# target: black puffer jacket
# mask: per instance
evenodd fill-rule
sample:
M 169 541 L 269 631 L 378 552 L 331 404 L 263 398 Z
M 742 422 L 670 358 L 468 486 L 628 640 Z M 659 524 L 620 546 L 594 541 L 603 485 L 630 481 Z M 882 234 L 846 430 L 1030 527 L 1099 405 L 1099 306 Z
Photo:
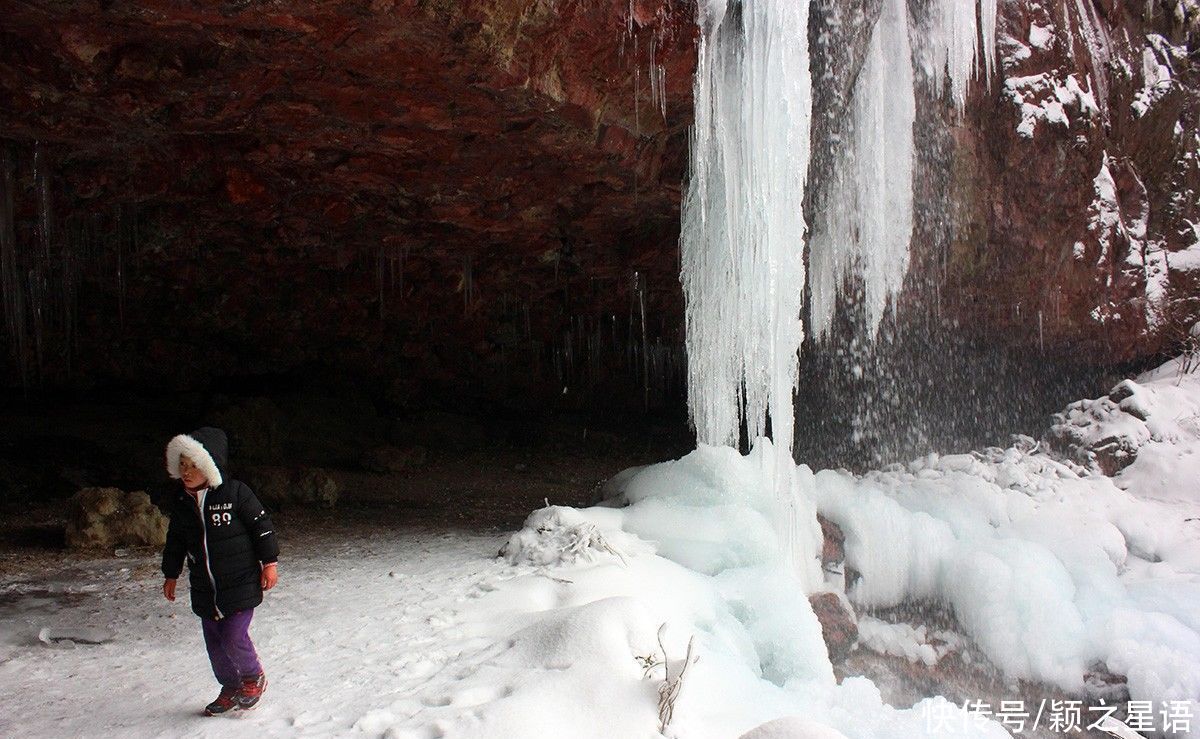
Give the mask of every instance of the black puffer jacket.
M 162 560 L 162 572 L 166 578 L 178 578 L 187 560 L 193 612 L 202 617 L 216 618 L 259 605 L 262 601 L 261 564 L 278 561 L 278 546 L 271 521 L 264 508 L 249 487 L 239 481 L 223 479 L 228 444 L 224 432 L 214 428 L 202 428 L 190 434 L 175 437 L 167 447 L 167 467 L 172 477 L 179 478 L 179 455 L 185 455 L 204 472 L 211 487 L 194 496 L 181 489 L 169 496 L 163 506 L 171 518 Z

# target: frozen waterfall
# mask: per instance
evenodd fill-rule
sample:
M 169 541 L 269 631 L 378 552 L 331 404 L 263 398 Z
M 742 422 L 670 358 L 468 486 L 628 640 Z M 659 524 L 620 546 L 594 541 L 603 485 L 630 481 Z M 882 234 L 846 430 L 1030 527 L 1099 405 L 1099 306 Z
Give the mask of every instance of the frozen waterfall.
M 775 483 L 796 562 L 820 537 L 796 532 L 812 526 L 797 511 L 790 475 L 794 437 L 794 403 L 803 330 L 801 314 L 806 277 L 812 289 L 811 326 L 820 334 L 829 330 L 840 290 L 850 278 L 860 281 L 865 299 L 863 308 L 873 333 L 903 282 L 908 266 L 913 217 L 915 59 L 939 91 L 948 79 L 952 101 L 961 110 L 981 58 L 986 76 L 993 72 L 996 0 L 929 0 L 915 21 L 905 0 L 886 0 L 874 26 L 838 137 L 839 143 L 825 197 L 816 205 L 806 275 L 804 197 L 811 147 L 812 87 L 808 41 L 810 0 L 701 0 L 698 20 L 701 30 L 694 90 L 695 115 L 687 187 L 682 208 L 681 275 L 686 301 L 689 411 L 700 444 L 738 446 L 744 429 L 750 443 L 769 434 L 773 442 Z

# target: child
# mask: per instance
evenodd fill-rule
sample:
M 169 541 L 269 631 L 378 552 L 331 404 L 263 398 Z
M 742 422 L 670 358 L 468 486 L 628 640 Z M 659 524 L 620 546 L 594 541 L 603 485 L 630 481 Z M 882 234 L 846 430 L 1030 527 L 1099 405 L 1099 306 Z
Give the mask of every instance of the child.
M 218 698 L 205 707 L 204 714 L 211 716 L 234 710 L 249 710 L 257 704 L 267 683 L 248 631 L 255 607 L 263 601 L 263 593 L 277 583 L 276 564 L 279 550 L 270 519 L 252 491 L 240 481 L 224 479 L 228 440 L 221 430 L 207 427 L 172 439 L 166 448 L 166 466 L 171 477 L 182 481 L 184 487 L 168 497 L 163 507 L 171 517 L 162 559 L 163 593 L 169 602 L 175 600 L 176 582 L 187 558 L 193 612 L 201 618 L 204 638 L 214 674 L 222 687 Z

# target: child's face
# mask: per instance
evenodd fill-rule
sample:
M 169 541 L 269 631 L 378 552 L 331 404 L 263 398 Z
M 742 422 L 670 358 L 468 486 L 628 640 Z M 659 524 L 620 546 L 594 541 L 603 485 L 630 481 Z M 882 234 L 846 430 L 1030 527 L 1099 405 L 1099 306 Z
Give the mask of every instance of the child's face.
M 179 462 L 179 468 L 181 479 L 186 488 L 196 489 L 204 486 L 207 481 L 205 476 L 193 462 L 190 458 L 181 455 Z

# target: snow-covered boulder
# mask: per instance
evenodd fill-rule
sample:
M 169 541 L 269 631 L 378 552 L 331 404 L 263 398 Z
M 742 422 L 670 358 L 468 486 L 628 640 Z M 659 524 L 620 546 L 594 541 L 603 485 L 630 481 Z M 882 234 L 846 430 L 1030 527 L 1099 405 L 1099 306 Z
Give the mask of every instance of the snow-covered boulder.
M 1054 416 L 1053 424 L 1047 435 L 1047 440 L 1053 449 L 1072 461 L 1109 476 L 1115 475 L 1134 461 L 1141 446 L 1151 439 L 1151 434 L 1146 424 L 1148 410 L 1139 400 L 1142 388 L 1133 380 L 1125 380 L 1113 388 L 1108 395 L 1100 398 L 1076 401 Z
M 126 492 L 116 488 L 83 488 L 70 499 L 65 537 L 68 547 L 110 549 L 123 546 L 143 546 L 160 547 L 165 543 L 168 520 L 154 504 L 146 493 L 141 491 Z
M 513 564 L 525 564 L 537 566 L 568 565 L 600 558 L 613 558 L 624 561 L 627 556 L 652 551 L 650 546 L 616 527 L 619 515 L 611 515 L 610 526 L 602 526 L 605 522 L 596 519 L 610 512 L 594 509 L 584 511 L 562 506 L 549 506 L 533 512 L 527 519 L 521 530 L 512 535 L 498 554 Z
M 1105 396 L 1097 399 L 1076 401 L 1055 416 L 1053 425 L 1045 437 L 1054 452 L 1093 471 L 1112 476 L 1128 477 L 1134 471 L 1129 469 L 1148 451 L 1150 458 L 1165 453 L 1172 458 L 1178 457 L 1184 446 L 1200 443 L 1200 375 L 1187 356 L 1182 356 L 1138 377 L 1120 382 Z

